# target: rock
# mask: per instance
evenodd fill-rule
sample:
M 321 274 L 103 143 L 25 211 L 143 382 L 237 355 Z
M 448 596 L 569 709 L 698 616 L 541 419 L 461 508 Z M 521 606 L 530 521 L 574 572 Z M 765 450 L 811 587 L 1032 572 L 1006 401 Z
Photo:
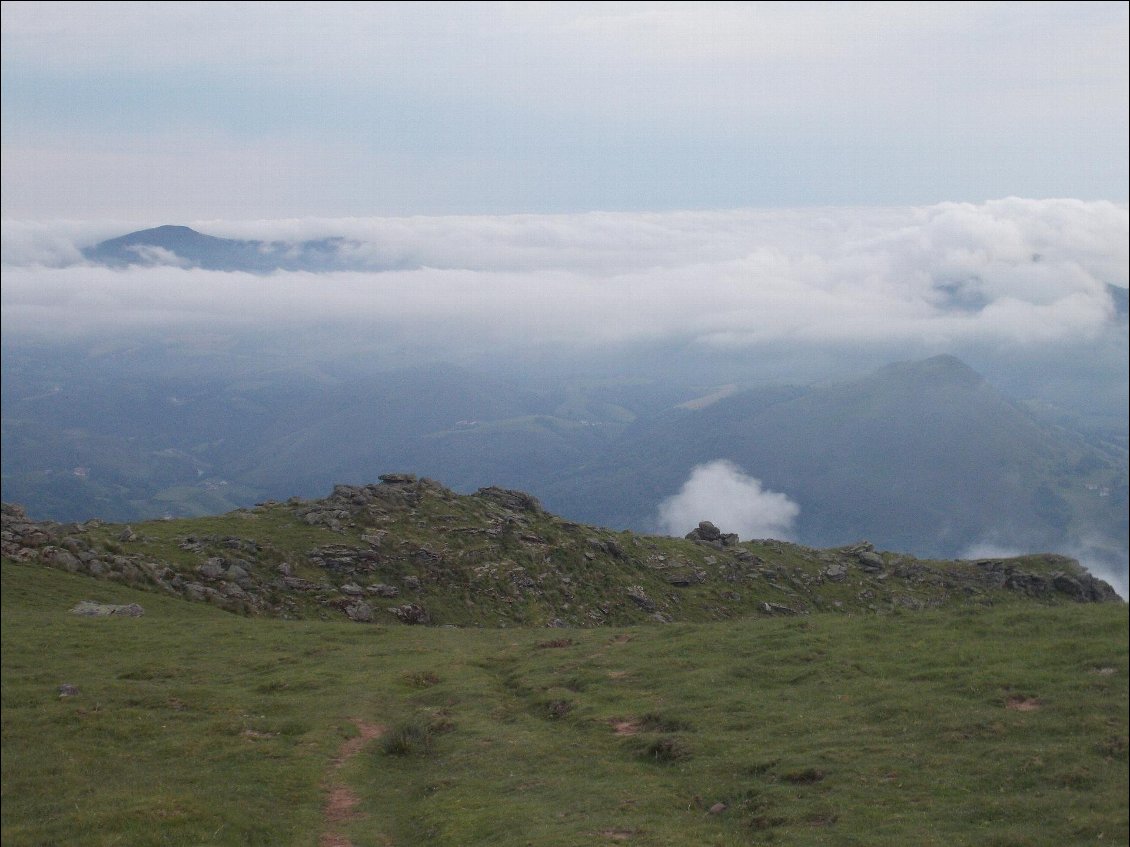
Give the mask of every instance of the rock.
M 486 488 L 480 488 L 475 495 L 491 500 L 508 509 L 530 512 L 541 512 L 541 505 L 536 498 L 524 492 L 491 486 Z
M 221 579 L 224 574 L 223 559 L 218 557 L 213 557 L 208 559 L 205 563 L 200 565 L 195 568 L 195 572 L 201 576 L 210 579 Z
M 231 564 L 225 573 L 224 578 L 232 582 L 241 582 L 249 579 L 250 573 L 244 568 L 236 564 Z
M 128 524 L 118 536 L 118 541 L 125 542 L 134 542 L 138 540 L 138 536 Z
M 378 478 L 382 483 L 389 485 L 406 485 L 416 483 L 417 479 L 416 475 L 407 473 L 389 473 L 380 475 Z
M 799 614 L 796 610 L 780 604 L 768 602 L 763 602 L 758 606 L 763 613 L 773 614 L 794 615 Z
M 346 606 L 344 610 L 348 618 L 356 622 L 363 622 L 368 623 L 374 621 L 374 613 L 372 607 L 364 602 L 358 602 Z
M 840 582 L 847 578 L 848 572 L 847 567 L 840 563 L 835 563 L 825 567 L 821 573 L 826 580 L 833 582 Z
M 706 572 L 700 569 L 696 569 L 689 571 L 683 571 L 672 573 L 667 577 L 667 582 L 672 585 L 680 587 L 687 587 L 704 583 L 706 580 Z
M 861 569 L 867 572 L 877 572 L 883 569 L 885 564 L 883 558 L 878 554 L 869 550 L 858 552 L 857 556 Z
M 430 617 L 424 608 L 416 604 L 410 603 L 388 609 L 388 611 L 394 615 L 402 622 L 408 624 L 426 624 L 430 622 Z
M 377 583 L 368 586 L 366 590 L 370 593 L 383 598 L 394 598 L 400 595 L 399 589 L 395 586 L 381 583 Z
M 684 537 L 689 540 L 704 541 L 720 541 L 722 537 L 721 531 L 710 521 L 701 521 L 698 526 Z
M 341 585 L 339 589 L 341 593 L 352 596 L 360 596 L 364 595 L 365 591 L 360 585 L 351 582 Z
M 719 802 L 712 805 L 709 809 L 709 813 L 715 815 L 719 814 L 723 812 L 727 809 L 727 804 Z
M 77 572 L 82 569 L 82 562 L 74 555 L 66 550 L 55 547 L 45 547 L 40 555 L 41 561 L 53 567 L 65 570 L 72 573 Z
M 648 612 L 655 612 L 657 608 L 657 604 L 646 593 L 642 586 L 631 586 L 626 592 L 626 596 L 644 610 Z
M 72 614 L 93 617 L 106 617 L 110 616 L 129 617 L 141 617 L 144 613 L 144 608 L 135 603 L 124 605 L 106 604 L 85 600 L 80 602 L 70 610 Z
M 421 586 L 421 583 L 419 578 L 413 575 L 403 577 L 403 582 L 405 587 L 411 590 L 419 590 Z
M 77 696 L 80 692 L 80 690 L 77 686 L 70 683 L 63 683 L 58 686 L 58 696 L 61 698 Z

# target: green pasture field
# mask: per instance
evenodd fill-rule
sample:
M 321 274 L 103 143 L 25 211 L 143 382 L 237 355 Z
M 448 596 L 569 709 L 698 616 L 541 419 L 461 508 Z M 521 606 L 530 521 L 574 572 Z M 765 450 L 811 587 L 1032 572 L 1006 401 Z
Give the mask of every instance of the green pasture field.
M 84 576 L 7 561 L 3 562 L 3 845 L 428 845 L 522 847 L 706 845 L 1024 845 L 1127 844 L 1128 622 L 1125 604 L 1022 604 L 886 614 L 834 614 L 592 629 L 432 628 L 250 618 Z M 143 605 L 142 618 L 80 618 L 67 611 L 82 599 Z M 60 697 L 65 682 L 79 693 Z

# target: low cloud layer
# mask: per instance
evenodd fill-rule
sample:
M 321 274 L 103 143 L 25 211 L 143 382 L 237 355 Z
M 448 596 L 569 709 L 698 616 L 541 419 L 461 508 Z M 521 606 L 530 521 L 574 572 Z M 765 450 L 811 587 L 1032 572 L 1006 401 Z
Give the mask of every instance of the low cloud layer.
M 1012 199 L 976 205 L 952 204 L 902 209 L 740 210 L 726 212 L 608 213 L 565 215 L 194 222 L 194 228 L 215 236 L 291 241 L 341 235 L 353 261 L 374 271 L 322 273 L 279 272 L 266 276 L 161 266 L 115 270 L 83 264 L 79 248 L 145 224 L 3 222 L 3 331 L 20 334 L 110 334 L 136 328 L 214 327 L 377 326 L 391 338 L 429 338 L 429 344 L 457 351 L 469 344 L 510 350 L 534 344 L 590 348 L 594 345 L 669 342 L 721 349 L 780 345 L 916 345 L 916 352 L 947 352 L 969 343 L 1002 347 L 1086 344 L 1108 331 L 1115 313 L 1108 285 L 1127 287 L 1128 210 L 1105 202 Z
M 332 326 L 379 336 L 391 345 L 417 343 L 442 359 L 477 350 L 584 349 L 639 343 L 667 343 L 712 350 L 784 348 L 799 352 L 825 346 L 883 350 L 906 356 L 958 351 L 961 347 L 1045 349 L 1092 342 L 1110 331 L 1115 312 L 1108 285 L 1127 287 L 1128 212 L 1110 202 L 1007 200 L 898 209 L 753 210 L 536 216 L 193 222 L 208 235 L 282 242 L 341 235 L 351 263 L 374 271 L 253 274 L 159 267 L 113 270 L 82 263 L 80 247 L 143 225 L 117 222 L 3 223 L 3 332 L 11 337 L 105 335 L 138 330 L 285 330 Z
M 658 509 L 660 529 L 668 535 L 682 536 L 704 520 L 712 521 L 721 531 L 737 533 L 741 539 L 764 538 L 791 539 L 793 526 L 801 508 L 786 495 L 764 489 L 759 480 L 746 474 L 734 464 L 725 460 L 717 460 L 694 468 L 678 493 L 662 501 Z

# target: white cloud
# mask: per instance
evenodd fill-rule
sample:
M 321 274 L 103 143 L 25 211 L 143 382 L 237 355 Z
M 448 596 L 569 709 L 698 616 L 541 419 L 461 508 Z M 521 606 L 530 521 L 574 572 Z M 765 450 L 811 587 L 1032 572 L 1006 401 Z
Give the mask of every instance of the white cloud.
M 262 276 L 163 267 L 114 270 L 74 264 L 80 246 L 111 234 L 106 224 L 3 223 L 3 331 L 113 333 L 139 326 L 185 323 L 264 328 L 339 324 L 343 330 L 381 326 L 390 338 L 425 339 L 431 350 L 456 355 L 470 343 L 511 353 L 535 344 L 579 348 L 637 343 L 693 343 L 704 347 L 803 350 L 829 345 L 864 349 L 959 353 L 970 345 L 1026 348 L 1082 345 L 1113 331 L 1106 283 L 1127 286 L 1128 210 L 1105 202 L 1005 200 L 981 204 L 951 204 L 914 208 L 439 217 L 209 221 L 194 225 L 211 235 L 291 241 L 339 234 L 353 242 L 345 248 L 362 266 L 410 268 L 386 272 L 278 273 Z
M 712 521 L 723 533 L 736 532 L 742 539 L 759 538 L 791 539 L 792 526 L 801 508 L 785 494 L 765 490 L 758 479 L 747 475 L 733 463 L 725 460 L 716 460 L 694 468 L 678 493 L 662 501 L 657 509 L 661 530 L 670 535 L 683 535 L 705 520 Z

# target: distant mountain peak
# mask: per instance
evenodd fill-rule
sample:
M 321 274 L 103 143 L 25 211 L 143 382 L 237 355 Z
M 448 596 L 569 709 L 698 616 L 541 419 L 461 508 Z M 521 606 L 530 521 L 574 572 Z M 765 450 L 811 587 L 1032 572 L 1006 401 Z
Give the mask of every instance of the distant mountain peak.
M 985 382 L 985 378 L 962 360 L 951 354 L 942 354 L 925 359 L 891 364 L 880 369 L 869 379 L 894 377 L 913 380 L 916 384 L 938 384 L 942 383 L 970 387 L 975 387 Z
M 339 236 L 296 242 L 229 239 L 205 234 L 183 225 L 166 224 L 106 240 L 82 250 L 83 256 L 90 262 L 115 268 L 169 266 L 224 271 L 238 271 L 261 274 L 282 270 L 317 272 L 335 270 L 364 270 L 375 271 L 411 267 L 405 263 L 375 265 L 365 252 L 355 249 L 358 245 Z

